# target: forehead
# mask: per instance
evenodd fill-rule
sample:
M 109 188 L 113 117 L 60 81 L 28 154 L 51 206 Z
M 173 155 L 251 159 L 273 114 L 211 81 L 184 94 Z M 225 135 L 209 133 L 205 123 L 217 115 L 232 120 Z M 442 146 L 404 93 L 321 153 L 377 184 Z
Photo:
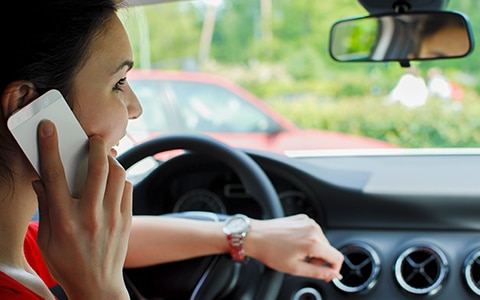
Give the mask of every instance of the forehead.
M 119 67 L 123 62 L 132 60 L 132 53 L 130 43 L 126 31 L 118 17 L 114 14 L 107 22 L 105 27 L 101 29 L 99 33 L 92 42 L 90 49 L 90 55 L 86 62 L 86 68 L 91 67 L 89 68 L 99 69 L 110 74 L 115 73 Z

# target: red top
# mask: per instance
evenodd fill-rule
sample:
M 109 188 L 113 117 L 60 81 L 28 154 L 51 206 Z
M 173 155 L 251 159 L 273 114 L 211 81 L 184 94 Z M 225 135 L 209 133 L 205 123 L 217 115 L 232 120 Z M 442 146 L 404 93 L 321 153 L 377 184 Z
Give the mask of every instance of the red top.
M 24 252 L 28 262 L 30 265 L 42 279 L 49 288 L 58 285 L 51 275 L 44 261 L 36 241 L 38 232 L 38 222 L 31 222 L 28 228 L 24 243 Z M 10 299 L 14 300 L 19 299 L 44 299 L 17 281 L 6 274 L 0 271 L 0 299 Z

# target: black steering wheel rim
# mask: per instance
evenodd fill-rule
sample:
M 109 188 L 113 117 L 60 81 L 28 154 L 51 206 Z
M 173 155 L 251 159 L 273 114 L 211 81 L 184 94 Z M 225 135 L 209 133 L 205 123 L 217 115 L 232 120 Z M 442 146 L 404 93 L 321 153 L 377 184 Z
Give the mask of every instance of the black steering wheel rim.
M 264 219 L 283 217 L 284 215 L 283 209 L 275 189 L 266 174 L 254 160 L 244 152 L 227 145 L 206 135 L 200 134 L 167 134 L 145 142 L 128 150 L 117 158 L 120 163 L 126 170 L 142 159 L 149 157 L 162 152 L 180 149 L 205 154 L 221 161 L 231 168 L 238 176 L 242 182 L 247 193 L 257 200 L 262 208 Z M 283 278 L 283 274 L 265 266 L 265 270 L 262 276 L 262 281 L 259 285 L 254 299 L 271 299 L 278 294 Z

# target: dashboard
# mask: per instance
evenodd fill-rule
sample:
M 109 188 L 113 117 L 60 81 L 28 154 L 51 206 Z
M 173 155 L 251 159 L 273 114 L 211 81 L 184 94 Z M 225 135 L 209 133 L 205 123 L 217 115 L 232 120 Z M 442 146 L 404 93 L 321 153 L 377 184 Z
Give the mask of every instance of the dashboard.
M 239 178 L 234 172 L 226 166 L 208 158 L 206 155 L 189 155 L 176 157 L 162 165 L 162 169 L 151 175 L 151 179 L 136 187 L 136 196 L 145 199 L 149 199 L 147 207 L 142 207 L 139 213 L 162 214 L 173 212 L 196 211 L 207 211 L 222 214 L 242 213 L 254 218 L 262 218 L 261 208 L 255 199 L 248 195 Z M 319 201 L 312 201 L 315 197 L 310 188 L 300 181 L 286 178 L 277 172 L 275 173 L 267 174 L 273 185 L 283 206 L 285 215 L 293 215 L 299 213 L 304 213 L 315 219 L 318 223 L 323 223 L 323 213 Z
M 474 166 L 480 166 L 480 153 L 459 150 L 454 153 L 395 152 L 371 153 L 343 153 L 337 151 L 335 155 L 317 155 L 297 153 L 290 157 L 254 150 L 245 150 L 267 174 L 279 196 L 285 215 L 304 213 L 315 219 L 322 227 L 330 242 L 344 254 L 345 260 L 342 270 L 343 279 L 328 283 L 307 278 L 285 275 L 278 299 L 426 299 L 480 299 L 480 175 Z M 202 154 L 188 153 L 169 160 L 136 185 L 134 209 L 135 214 L 161 214 L 194 210 L 209 211 L 220 214 L 244 213 L 254 218 L 262 218 L 261 210 L 255 199 L 249 196 L 236 174 L 223 164 Z

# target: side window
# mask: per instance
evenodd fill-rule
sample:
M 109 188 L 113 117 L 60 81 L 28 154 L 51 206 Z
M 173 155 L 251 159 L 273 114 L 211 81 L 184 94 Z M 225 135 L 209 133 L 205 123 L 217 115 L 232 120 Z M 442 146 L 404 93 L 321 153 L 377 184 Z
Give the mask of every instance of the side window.
M 264 112 L 245 99 L 222 87 L 208 83 L 173 81 L 171 85 L 176 95 L 176 99 L 180 114 L 184 119 L 185 125 L 187 130 L 195 131 L 218 132 L 271 132 L 278 129 L 278 125 Z

